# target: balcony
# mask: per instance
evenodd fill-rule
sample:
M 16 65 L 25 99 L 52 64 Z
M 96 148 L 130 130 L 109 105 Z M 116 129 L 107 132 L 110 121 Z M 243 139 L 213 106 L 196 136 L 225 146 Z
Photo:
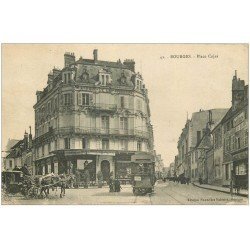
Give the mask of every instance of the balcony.
M 103 128 L 83 127 L 61 127 L 63 128 L 55 129 L 55 134 L 80 134 L 105 135 L 124 136 L 133 136 L 141 138 L 145 138 L 148 139 L 150 135 L 148 132 L 139 130 L 137 129 L 128 129 L 110 128 L 103 129 Z
M 102 111 L 115 112 L 117 109 L 117 105 L 115 104 L 111 104 L 99 103 L 95 103 L 87 107 L 91 110 L 95 112 L 98 111 Z
M 35 144 L 40 144 L 44 142 L 45 140 L 53 136 L 54 134 L 54 129 L 52 128 L 50 128 L 49 131 L 39 136 L 34 139 L 34 144 L 37 145 Z

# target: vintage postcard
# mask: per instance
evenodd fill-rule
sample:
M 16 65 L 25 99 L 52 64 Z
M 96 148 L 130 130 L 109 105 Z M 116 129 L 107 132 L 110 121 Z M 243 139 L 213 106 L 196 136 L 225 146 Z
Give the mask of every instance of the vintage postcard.
M 1 203 L 5 205 L 103 205 L 107 204 L 120 205 L 243 205 L 248 204 L 248 80 L 248 56 L 249 44 L 2 44 L 2 151 L 1 174 Z

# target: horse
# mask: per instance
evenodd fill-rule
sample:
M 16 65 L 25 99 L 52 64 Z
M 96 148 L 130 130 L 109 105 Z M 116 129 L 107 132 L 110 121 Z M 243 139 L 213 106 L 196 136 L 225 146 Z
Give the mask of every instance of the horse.
M 45 197 L 48 197 L 49 191 L 50 188 L 54 189 L 55 188 L 59 188 L 61 189 L 60 196 L 61 199 L 64 195 L 65 197 L 65 189 L 67 188 L 68 184 L 71 180 L 71 176 L 69 177 L 65 176 L 65 174 L 58 175 L 54 175 L 53 173 L 45 176 L 41 177 L 40 185 L 41 185 L 40 197 L 42 197 L 44 192 Z

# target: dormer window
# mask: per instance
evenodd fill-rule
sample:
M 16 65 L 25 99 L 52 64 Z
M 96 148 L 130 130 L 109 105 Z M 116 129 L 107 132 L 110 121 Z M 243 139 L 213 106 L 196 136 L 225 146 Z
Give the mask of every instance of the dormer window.
M 111 83 L 112 79 L 111 81 L 111 76 L 109 71 L 107 69 L 103 69 L 99 71 L 99 81 L 101 84 L 101 85 L 105 86 Z
M 70 83 L 71 79 L 71 72 L 64 72 L 63 75 L 63 82 L 66 84 Z
M 144 83 L 143 85 L 143 80 L 140 74 L 138 72 L 135 76 L 134 85 L 135 83 L 135 88 L 138 90 L 142 90 Z

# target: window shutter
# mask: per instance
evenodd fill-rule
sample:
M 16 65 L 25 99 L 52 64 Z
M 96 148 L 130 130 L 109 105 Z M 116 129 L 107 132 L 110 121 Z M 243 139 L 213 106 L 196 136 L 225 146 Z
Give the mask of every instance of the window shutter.
M 74 102 L 73 93 L 70 93 L 70 103 L 71 105 L 75 103 Z
M 89 101 L 90 105 L 93 104 L 93 94 L 89 94 Z
M 127 108 L 128 108 L 128 97 L 124 97 L 124 107 Z
M 78 105 L 82 105 L 82 93 L 78 93 Z
M 64 99 L 63 101 L 64 96 L 65 95 L 61 94 L 60 99 L 60 104 L 63 105 L 64 105 Z

